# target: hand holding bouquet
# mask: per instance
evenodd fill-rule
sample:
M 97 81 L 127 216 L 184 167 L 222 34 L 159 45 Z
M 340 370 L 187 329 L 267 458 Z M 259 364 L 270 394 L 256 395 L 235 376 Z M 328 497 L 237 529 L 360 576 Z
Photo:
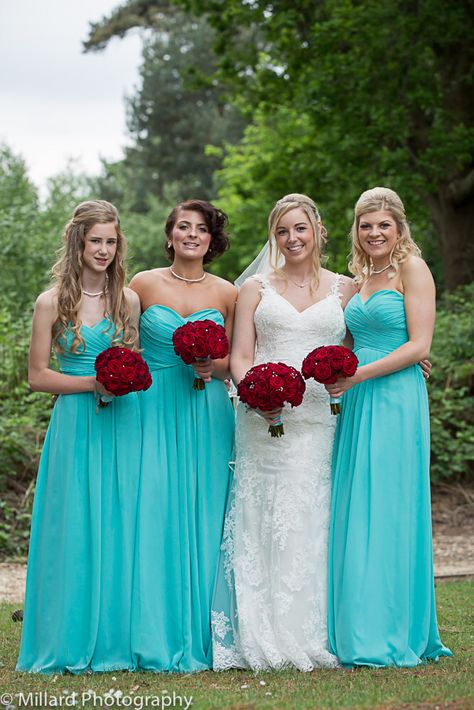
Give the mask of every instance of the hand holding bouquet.
M 201 320 L 193 322 L 189 321 L 182 326 L 176 329 L 173 334 L 173 343 L 176 354 L 181 357 L 184 363 L 189 365 L 199 360 L 212 359 L 221 359 L 227 356 L 229 352 L 229 345 L 226 333 L 224 327 L 211 320 Z M 193 389 L 198 390 L 202 390 L 206 387 L 204 381 L 199 377 L 195 377 L 193 385 Z
M 358 360 L 356 356 L 350 349 L 343 346 L 321 346 L 308 354 L 305 358 L 302 364 L 302 373 L 305 379 L 313 378 L 318 382 L 325 385 L 334 383 L 341 377 L 350 377 L 354 375 L 357 370 Z M 330 397 L 330 406 L 332 415 L 341 413 L 340 398 Z
M 96 379 L 106 390 L 115 396 L 121 396 L 136 391 L 148 389 L 152 383 L 152 379 L 148 366 L 140 354 L 127 348 L 115 346 L 105 350 L 98 355 L 95 361 Z M 97 407 L 105 407 L 110 402 L 97 392 Z
M 301 375 L 295 368 L 282 363 L 273 363 L 269 362 L 251 368 L 238 385 L 237 392 L 242 402 L 253 408 L 268 412 L 281 407 L 287 402 L 293 407 L 301 404 L 306 385 Z M 269 431 L 272 437 L 280 437 L 285 433 L 281 417 L 274 423 L 270 424 Z

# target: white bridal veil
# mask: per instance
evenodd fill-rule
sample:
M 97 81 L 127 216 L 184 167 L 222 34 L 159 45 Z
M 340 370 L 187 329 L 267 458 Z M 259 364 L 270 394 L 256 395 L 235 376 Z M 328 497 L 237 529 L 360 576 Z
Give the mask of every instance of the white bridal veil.
M 273 268 L 270 262 L 270 247 L 268 239 L 264 246 L 256 257 L 242 273 L 237 278 L 234 282 L 237 287 L 240 288 L 247 278 L 258 273 L 261 274 L 269 273 Z M 280 268 L 285 264 L 285 259 L 280 253 L 277 262 L 277 268 Z M 273 237 L 272 238 L 273 242 L 272 247 L 277 248 Z

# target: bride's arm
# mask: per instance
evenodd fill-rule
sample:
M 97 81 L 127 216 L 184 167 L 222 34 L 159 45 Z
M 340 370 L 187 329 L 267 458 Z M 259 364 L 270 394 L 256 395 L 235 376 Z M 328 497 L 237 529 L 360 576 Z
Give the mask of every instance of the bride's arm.
M 256 279 L 248 279 L 242 286 L 239 293 L 236 304 L 234 324 L 232 344 L 230 358 L 230 368 L 233 381 L 237 385 L 253 365 L 255 352 L 256 338 L 256 334 L 254 322 L 254 314 L 260 300 L 260 290 L 261 286 Z
M 255 311 L 260 301 L 260 283 L 255 279 L 248 279 L 241 288 L 238 297 L 236 306 L 233 337 L 230 359 L 230 367 L 233 380 L 237 386 L 247 372 L 254 364 L 256 337 L 254 318 Z M 274 424 L 280 416 L 282 408 L 264 412 L 258 409 L 254 410 L 269 424 Z
M 340 288 L 341 296 L 341 306 L 344 310 L 351 299 L 358 291 L 357 286 L 353 278 L 342 275 Z M 353 336 L 347 328 L 343 343 L 344 346 L 352 350 L 354 345 Z

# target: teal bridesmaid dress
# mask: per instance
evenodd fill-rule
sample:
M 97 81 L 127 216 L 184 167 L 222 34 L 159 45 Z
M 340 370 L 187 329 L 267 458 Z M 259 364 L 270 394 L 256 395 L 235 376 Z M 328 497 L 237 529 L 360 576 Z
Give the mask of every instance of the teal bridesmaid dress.
M 233 449 L 234 413 L 224 382 L 214 378 L 202 391 L 193 390 L 194 371 L 175 354 L 172 342 L 173 331 L 187 321 L 211 319 L 223 326 L 223 315 L 215 309 L 200 310 L 184 318 L 168 307 L 154 304 L 142 314 L 140 331 L 144 357 L 152 371 L 153 383 L 149 390 L 140 394 L 143 429 L 143 459 L 139 508 L 132 643 L 136 667 L 156 671 L 193 672 L 212 668 L 211 626 L 210 621 L 212 596 L 230 476 L 229 464 Z
M 106 407 L 97 411 L 93 393 L 59 395 L 54 407 L 40 462 L 33 510 L 22 636 L 17 670 L 46 673 L 105 671 L 133 668 L 130 635 L 134 548 L 140 465 L 141 434 L 139 404 L 135 393 L 116 398 Z M 81 331 L 86 346 L 74 354 L 70 349 L 72 334 L 68 332 L 64 353 L 58 355 L 61 372 L 75 376 L 93 375 L 96 355 L 110 346 L 114 327 L 104 319 L 93 327 L 82 326 Z
M 429 468 L 429 414 L 426 387 L 420 366 L 414 365 L 394 373 L 358 384 L 345 393 L 337 427 L 333 461 L 333 484 L 329 558 L 328 630 L 331 651 L 337 655 L 343 665 L 394 666 L 415 666 L 425 660 L 452 655 L 440 640 L 437 626 L 433 572 Z M 347 325 L 354 338 L 354 349 L 361 366 L 384 357 L 408 340 L 403 296 L 395 290 L 380 290 L 363 302 L 358 294 L 349 302 L 345 313 Z

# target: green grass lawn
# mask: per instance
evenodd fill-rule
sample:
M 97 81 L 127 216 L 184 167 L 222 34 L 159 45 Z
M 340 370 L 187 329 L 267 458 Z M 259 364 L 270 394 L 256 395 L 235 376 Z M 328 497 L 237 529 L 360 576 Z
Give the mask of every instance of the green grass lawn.
M 294 671 L 254 674 L 243 671 L 186 675 L 118 672 L 77 676 L 46 676 L 15 673 L 21 628 L 10 619 L 11 612 L 19 605 L 4 604 L 0 606 L 0 694 L 7 692 L 14 696 L 12 707 L 54 707 L 63 697 L 62 708 L 72 704 L 71 692 L 77 693 L 77 708 L 110 707 L 185 707 L 192 695 L 192 709 L 231 708 L 235 710 L 253 710 L 259 708 L 294 709 L 315 708 L 432 708 L 459 710 L 474 708 L 474 582 L 470 581 L 441 582 L 437 586 L 438 615 L 442 639 L 453 651 L 454 657 L 413 669 L 394 669 L 320 670 L 307 674 Z M 83 703 L 82 694 L 89 692 L 93 699 Z M 27 693 L 34 693 L 26 706 L 18 693 L 28 702 Z M 172 706 L 173 692 L 180 698 Z

